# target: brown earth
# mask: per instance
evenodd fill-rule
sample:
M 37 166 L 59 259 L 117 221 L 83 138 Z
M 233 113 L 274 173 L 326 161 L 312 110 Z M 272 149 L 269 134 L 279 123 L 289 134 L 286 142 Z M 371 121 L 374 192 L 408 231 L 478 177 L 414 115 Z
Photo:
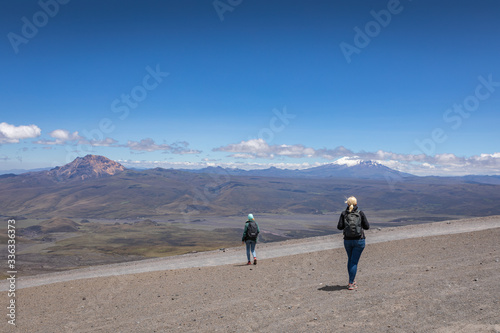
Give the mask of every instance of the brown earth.
M 346 255 L 342 248 L 259 260 L 258 265 L 247 266 L 243 247 L 233 250 L 241 253 L 241 263 L 216 266 L 187 268 L 67 281 L 23 288 L 16 291 L 16 328 L 9 325 L 5 316 L 0 327 L 2 332 L 247 332 L 490 332 L 500 333 L 500 244 L 500 228 L 448 235 L 430 236 L 370 244 L 370 234 L 367 234 L 367 246 L 361 258 L 357 276 L 358 290 L 347 291 Z M 6 313 L 7 291 L 0 294 L 1 307 Z M 429 228 L 428 224 L 413 228 Z M 211 256 L 225 255 L 222 251 Z

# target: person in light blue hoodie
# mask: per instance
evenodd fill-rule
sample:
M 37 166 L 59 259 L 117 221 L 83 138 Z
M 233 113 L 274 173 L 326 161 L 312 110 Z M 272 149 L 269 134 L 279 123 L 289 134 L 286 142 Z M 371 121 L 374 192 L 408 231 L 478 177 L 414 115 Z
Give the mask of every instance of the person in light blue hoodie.
M 257 258 L 255 250 L 256 245 L 258 236 L 259 232 L 260 234 L 260 229 L 253 216 L 253 214 L 248 214 L 248 219 L 245 224 L 245 227 L 243 233 L 242 239 L 242 243 L 246 244 L 247 261 L 248 259 L 247 265 L 251 265 L 251 254 L 254 260 L 253 263 L 255 266 L 257 263 Z

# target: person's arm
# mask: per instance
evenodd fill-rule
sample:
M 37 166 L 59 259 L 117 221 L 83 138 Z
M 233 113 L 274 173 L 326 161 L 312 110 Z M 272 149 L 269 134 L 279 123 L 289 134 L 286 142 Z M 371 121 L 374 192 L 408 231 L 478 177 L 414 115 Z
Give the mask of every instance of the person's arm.
M 247 231 L 248 224 L 246 222 L 245 225 L 242 237 L 242 242 L 246 241 L 245 240 L 246 235 Z
M 339 230 L 343 230 L 345 228 L 344 219 L 344 213 L 340 213 L 342 214 L 340 215 L 337 227 Z
M 361 219 L 361 224 L 363 229 L 368 230 L 370 227 L 369 223 L 364 212 L 360 211 L 360 215 L 362 220 Z
M 258 234 L 256 239 L 255 240 L 257 243 L 258 239 L 260 233 L 260 229 L 259 226 L 257 222 L 255 222 L 257 227 Z

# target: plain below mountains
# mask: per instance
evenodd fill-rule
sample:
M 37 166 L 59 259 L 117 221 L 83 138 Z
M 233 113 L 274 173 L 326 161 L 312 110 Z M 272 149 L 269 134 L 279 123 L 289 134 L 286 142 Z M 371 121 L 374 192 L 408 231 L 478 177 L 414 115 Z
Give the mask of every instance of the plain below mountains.
M 217 168 L 190 171 L 158 168 L 146 170 L 131 170 L 102 156 L 88 155 L 63 166 L 47 171 L 31 172 L 18 175 L 3 175 L 0 179 L 0 215 L 36 218 L 106 218 L 115 219 L 166 216 L 224 216 L 248 213 L 293 214 L 322 214 L 339 210 L 347 196 L 354 195 L 358 197 L 363 209 L 375 211 L 402 211 L 415 215 L 483 216 L 500 214 L 500 186 L 497 177 L 418 177 L 401 173 L 374 162 L 361 162 L 351 166 L 333 164 L 304 170 L 283 170 L 275 168 L 249 171 Z

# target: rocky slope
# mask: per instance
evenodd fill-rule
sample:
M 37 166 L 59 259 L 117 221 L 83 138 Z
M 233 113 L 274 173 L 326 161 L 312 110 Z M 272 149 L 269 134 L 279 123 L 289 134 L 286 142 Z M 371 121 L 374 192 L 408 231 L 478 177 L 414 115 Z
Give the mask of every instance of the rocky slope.
M 47 175 L 61 181 L 72 179 L 77 179 L 84 180 L 92 178 L 97 178 L 105 176 L 111 176 L 126 170 L 122 165 L 103 156 L 91 155 L 87 155 L 84 157 L 78 157 L 73 161 L 61 167 L 57 167 L 51 170 L 46 172 Z

